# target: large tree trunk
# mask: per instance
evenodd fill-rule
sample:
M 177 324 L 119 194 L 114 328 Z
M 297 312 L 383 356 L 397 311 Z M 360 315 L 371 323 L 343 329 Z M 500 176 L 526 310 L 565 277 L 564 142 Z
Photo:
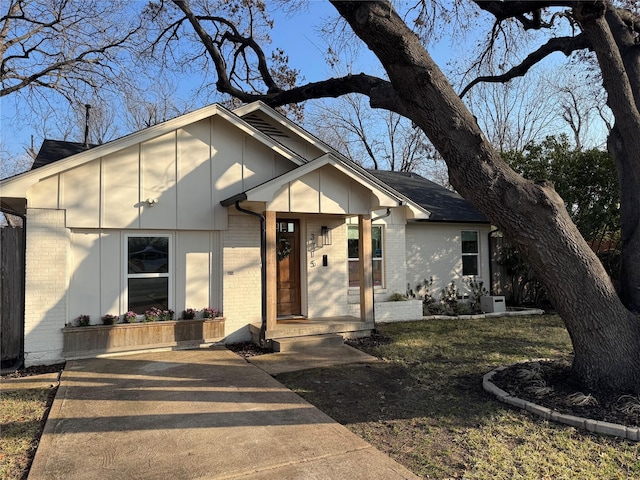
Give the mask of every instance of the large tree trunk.
M 397 98 L 392 108 L 410 119 L 424 131 L 446 160 L 452 185 L 519 245 L 530 264 L 545 285 L 571 336 L 575 353 L 573 371 L 578 380 L 587 388 L 610 388 L 622 391 L 640 391 L 640 320 L 622 304 L 605 270 L 569 218 L 563 202 L 550 185 L 531 183 L 513 172 L 484 137 L 475 120 L 421 44 L 418 38 L 404 23 L 387 2 L 337 2 L 333 4 L 356 33 L 377 56 L 386 70 Z M 389 109 L 389 92 L 373 92 L 370 97 L 373 107 L 383 104 Z
M 575 15 L 597 56 L 605 88 L 608 93 L 608 104 L 614 114 L 616 121 L 608 140 L 608 147 L 615 159 L 618 174 L 621 200 L 621 219 L 622 251 L 620 295 L 623 302 L 632 312 L 640 313 L 640 134 L 640 55 L 640 51 L 632 33 L 621 17 L 626 11 L 615 9 L 609 4 L 589 2 L 578 5 L 575 9 Z

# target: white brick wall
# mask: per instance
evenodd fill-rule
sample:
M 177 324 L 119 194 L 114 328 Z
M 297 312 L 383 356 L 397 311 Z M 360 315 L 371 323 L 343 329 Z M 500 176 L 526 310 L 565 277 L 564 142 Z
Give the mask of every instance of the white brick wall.
M 383 302 L 375 302 L 374 307 L 375 321 L 380 323 L 406 321 L 421 320 L 423 316 L 422 311 L 422 302 L 419 300 L 407 300 L 409 301 Z M 355 304 L 349 306 L 351 315 L 359 316 L 359 305 Z
M 225 326 L 226 339 L 228 343 L 247 341 L 251 339 L 247 324 L 261 322 L 261 269 L 260 246 L 260 222 L 258 218 L 247 215 L 229 215 L 229 230 L 222 232 L 223 250 L 223 311 L 226 319 Z
M 348 314 L 347 302 L 347 231 L 343 218 L 335 217 L 309 216 L 306 223 L 306 232 L 303 232 L 302 243 L 307 246 L 306 253 L 307 290 L 308 296 L 307 304 L 309 317 L 313 318 L 335 316 L 342 316 Z M 317 239 L 321 232 L 322 225 L 329 227 L 331 244 L 313 247 L 311 243 L 311 234 Z M 323 266 L 323 255 L 327 256 L 327 267 Z M 303 299 L 304 297 L 304 276 L 303 278 Z M 300 258 L 305 259 L 305 251 Z
M 376 301 L 386 301 L 389 296 L 395 293 L 405 294 L 407 281 L 405 228 L 405 224 L 387 224 L 385 228 L 384 240 L 385 281 L 385 286 L 386 294 L 382 294 L 376 295 Z
M 25 308 L 25 366 L 48 364 L 62 361 L 63 336 L 62 329 L 69 320 L 67 313 L 68 264 L 70 245 L 70 231 L 65 228 L 65 210 L 29 209 L 27 213 L 27 222 Z
M 407 224 L 406 241 L 407 280 L 413 289 L 420 282 L 426 279 L 433 278 L 432 295 L 437 299 L 442 291 L 452 280 L 460 291 L 468 293 L 465 284 L 465 279 L 474 279 L 474 277 L 462 276 L 461 232 L 465 230 L 478 231 L 479 237 L 479 275 L 475 277 L 475 281 L 483 281 L 486 289 L 489 285 L 489 257 L 488 234 L 490 230 L 490 225 L 466 224 L 454 224 L 444 223 L 440 224 Z

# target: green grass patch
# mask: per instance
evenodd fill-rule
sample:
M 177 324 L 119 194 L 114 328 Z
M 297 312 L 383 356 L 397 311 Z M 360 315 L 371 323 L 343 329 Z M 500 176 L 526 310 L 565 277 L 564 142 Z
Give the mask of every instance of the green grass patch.
M 536 479 L 546 478 L 617 479 L 640 478 L 640 444 L 596 435 L 551 423 L 500 403 L 482 389 L 482 375 L 498 366 L 534 358 L 569 358 L 572 350 L 568 334 L 558 316 L 532 316 L 465 320 L 453 319 L 395 323 L 379 325 L 378 331 L 381 336 L 390 338 L 390 342 L 364 343 L 358 347 L 384 360 L 378 363 L 340 366 L 282 374 L 278 379 L 351 430 L 423 478 L 450 479 Z
M 0 478 L 7 480 L 20 479 L 25 478 L 37 447 L 42 428 L 54 390 L 50 388 L 22 388 L 14 390 L 7 390 L 3 388 L 0 395 Z

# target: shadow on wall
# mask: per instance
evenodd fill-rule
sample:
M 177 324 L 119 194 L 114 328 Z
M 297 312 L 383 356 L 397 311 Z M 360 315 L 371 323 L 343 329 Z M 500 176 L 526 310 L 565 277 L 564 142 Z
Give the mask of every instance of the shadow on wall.
M 169 251 L 169 290 L 170 306 L 178 315 L 186 308 L 212 307 L 222 310 L 222 254 L 224 238 L 218 231 L 185 229 L 176 228 L 187 222 L 180 213 L 188 214 L 194 208 L 202 213 L 202 201 L 207 203 L 208 224 L 212 224 L 215 210 L 210 186 L 204 191 L 191 191 L 192 179 L 211 179 L 213 161 L 208 156 L 207 146 L 207 158 L 177 182 L 173 173 L 165 167 L 156 175 L 145 176 L 144 190 L 138 193 L 136 201 L 120 207 L 124 219 L 127 209 L 137 210 L 138 214 L 121 228 L 65 228 L 65 221 L 70 224 L 68 212 L 64 210 L 29 210 L 32 218 L 27 220 L 28 236 L 27 271 L 28 295 L 25 319 L 25 364 L 32 365 L 56 363 L 62 359 L 63 338 L 62 329 L 80 315 L 89 315 L 91 324 L 100 324 L 102 315 L 109 313 L 122 317 L 128 309 L 127 294 L 128 287 L 125 234 L 148 236 L 167 234 L 171 237 Z M 250 255 L 243 255 L 245 263 L 233 268 L 236 276 L 256 269 Z M 250 339 L 249 331 L 244 325 L 228 333 L 233 338 Z M 250 301 L 256 296 L 245 293 L 245 302 L 256 303 L 256 321 L 260 320 L 260 301 Z M 227 191 L 241 191 L 242 177 L 233 185 L 228 185 Z M 82 212 L 83 203 L 72 202 L 64 206 Z M 54 216 L 47 221 L 38 222 L 38 213 Z M 228 166 L 228 170 L 242 170 L 242 165 L 237 162 Z M 256 231 L 256 246 L 259 246 L 259 232 Z M 150 202 L 140 199 L 148 196 L 154 200 Z M 193 283 L 197 280 L 201 285 L 200 289 Z M 137 177 L 134 184 L 143 183 Z M 75 220 L 82 216 L 75 212 Z M 186 202 L 178 205 L 179 198 Z M 100 202 L 104 201 L 105 195 L 101 195 Z

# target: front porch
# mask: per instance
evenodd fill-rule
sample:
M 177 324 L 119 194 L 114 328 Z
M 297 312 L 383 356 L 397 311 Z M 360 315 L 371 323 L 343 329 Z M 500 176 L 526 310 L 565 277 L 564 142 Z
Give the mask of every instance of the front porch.
M 303 318 L 283 319 L 277 320 L 274 326 L 265 332 L 265 338 L 266 346 L 273 348 L 276 352 L 321 345 L 332 345 L 341 344 L 345 338 L 356 338 L 370 335 L 375 326 L 373 320 L 364 322 L 354 316 L 342 316 L 338 317 L 324 317 L 307 319 Z M 260 334 L 261 324 L 250 324 L 250 329 L 252 340 L 255 344 L 260 344 Z

